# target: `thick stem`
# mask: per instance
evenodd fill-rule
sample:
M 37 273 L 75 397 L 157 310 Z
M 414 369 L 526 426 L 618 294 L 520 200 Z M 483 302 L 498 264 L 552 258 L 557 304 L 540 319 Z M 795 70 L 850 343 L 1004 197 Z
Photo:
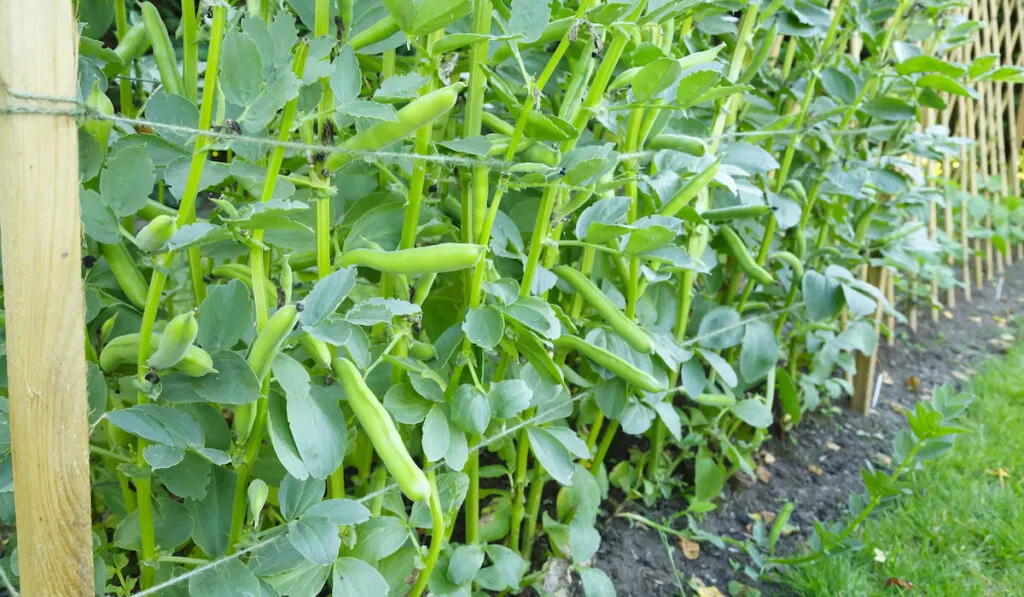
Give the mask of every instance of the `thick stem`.
M 539 515 L 540 506 L 546 479 L 546 474 L 538 463 L 536 474 L 531 485 L 527 501 L 527 505 L 525 525 L 522 548 L 522 557 L 527 562 L 531 562 L 531 556 Z
M 437 490 L 435 473 L 431 471 L 427 473 L 431 488 L 429 503 L 432 521 L 431 542 L 424 568 L 420 571 L 415 584 L 410 592 L 408 597 L 420 597 L 425 589 L 438 560 L 446 534 L 444 517 Z
M 524 513 L 525 490 L 527 478 L 527 472 L 529 460 L 529 438 L 525 428 L 519 431 L 517 442 L 517 461 L 514 482 L 514 495 L 512 508 L 510 528 L 510 545 L 513 550 L 520 552 L 520 535 Z M 527 414 L 527 419 L 533 416 L 534 412 L 532 408 Z
M 619 426 L 618 420 L 612 420 L 605 430 L 601 441 L 591 467 L 591 472 L 597 475 L 602 465 Z
M 134 106 L 130 76 L 131 64 L 126 64 L 120 73 L 120 77 L 118 81 L 119 89 L 119 95 L 120 111 L 126 118 L 134 118 Z M 127 23 L 126 6 L 126 1 L 116 0 L 114 4 L 116 34 L 119 42 L 127 35 L 129 28 Z
M 186 99 L 194 103 L 197 99 L 198 93 L 198 57 L 197 34 L 197 17 L 195 0 L 181 0 L 181 7 L 182 15 L 181 19 L 183 47 L 183 91 Z

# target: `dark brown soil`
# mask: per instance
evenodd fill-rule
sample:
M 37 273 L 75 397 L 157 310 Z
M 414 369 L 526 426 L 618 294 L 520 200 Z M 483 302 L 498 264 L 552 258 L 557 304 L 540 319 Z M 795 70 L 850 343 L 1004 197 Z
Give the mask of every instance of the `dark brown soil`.
M 890 452 L 892 436 L 905 425 L 905 416 L 897 411 L 929 396 L 933 386 L 948 382 L 961 385 L 980 359 L 1006 350 L 1012 338 L 1008 323 L 1013 311 L 1024 310 L 1024 264 L 1008 268 L 999 301 L 995 301 L 996 285 L 991 284 L 981 291 L 974 290 L 973 302 L 964 302 L 960 292 L 951 319 L 944 316 L 935 324 L 924 311 L 917 335 L 910 335 L 906 326 L 897 329 L 895 346 L 882 345 L 877 371 L 887 374 L 875 408 L 866 418 L 849 410 L 846 401 L 827 412 L 808 415 L 789 438 L 768 440 L 762 450 L 774 456 L 774 463 L 765 465 L 772 475 L 768 483 L 731 484 L 716 510 L 706 515 L 698 527 L 709 534 L 747 541 L 753 514 L 766 511 L 776 514 L 787 501 L 797 504 L 790 521 L 800 530 L 779 542 L 783 552 L 795 552 L 810 534 L 815 520 L 833 520 L 845 514 L 848 495 L 863 490 L 859 469 L 865 461 Z M 671 556 L 657 530 L 610 514 L 601 524 L 602 543 L 594 565 L 608 573 L 620 597 L 650 597 L 676 595 L 692 581 L 719 588 L 726 595 L 731 580 L 773 595 L 793 594 L 762 577 L 759 581 L 744 572 L 753 563 L 742 549 L 728 544 L 720 549 L 703 540 L 698 559 L 686 560 L 675 537 L 666 535 L 665 540 L 673 548 Z M 658 522 L 685 508 L 685 502 L 665 501 L 648 510 L 636 503 L 618 505 L 620 511 L 634 511 Z M 673 528 L 685 528 L 685 517 L 674 521 Z M 811 467 L 819 467 L 820 475 L 810 471 Z

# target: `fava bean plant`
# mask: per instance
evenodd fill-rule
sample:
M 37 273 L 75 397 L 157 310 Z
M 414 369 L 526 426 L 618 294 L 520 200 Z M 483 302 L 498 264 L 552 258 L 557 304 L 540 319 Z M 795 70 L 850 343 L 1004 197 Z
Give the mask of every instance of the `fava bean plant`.
M 960 246 L 923 229 L 930 201 L 955 201 L 957 218 L 969 201 L 932 166 L 970 142 L 918 121 L 957 96 L 973 97 L 972 82 L 1021 76 L 991 57 L 964 65 L 946 59 L 950 51 L 971 41 L 979 25 L 962 16 L 964 3 L 932 0 L 725 0 L 350 0 L 82 2 L 79 99 L 83 110 L 79 140 L 97 594 L 343 596 L 507 594 L 537 588 L 551 561 L 566 561 L 591 597 L 615 594 L 611 581 L 591 563 L 602 539 L 595 525 L 607 499 L 685 499 L 689 518 L 708 512 L 731 475 L 753 475 L 754 455 L 771 429 L 791 429 L 805 412 L 849 394 L 856 354 L 875 350 L 875 308 L 894 309 L 860 271 L 880 264 L 948 286 L 956 282 L 946 261 Z M 13 523 L 9 458 L 0 515 Z M 19 562 L 13 542 L 0 564 L 15 584 Z M 1020 241 L 1016 222 L 1003 233 L 1007 243 Z

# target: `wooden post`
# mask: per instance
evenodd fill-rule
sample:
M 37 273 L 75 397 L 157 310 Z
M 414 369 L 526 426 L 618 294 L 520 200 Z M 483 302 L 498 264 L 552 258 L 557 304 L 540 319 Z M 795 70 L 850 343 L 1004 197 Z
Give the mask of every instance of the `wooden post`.
M 866 415 L 870 410 L 874 392 L 878 351 L 877 346 L 871 355 L 864 355 L 858 352 L 856 356 L 856 374 L 854 382 L 854 392 L 850 405 L 857 411 Z M 866 281 L 880 290 L 885 290 L 887 283 L 887 267 L 868 267 Z M 875 314 L 875 333 L 879 332 L 882 315 L 882 303 L 877 304 Z
M 965 202 L 961 202 L 960 209 L 960 239 L 962 254 L 962 274 L 964 298 L 967 302 L 972 301 L 970 251 L 970 244 L 967 232 L 969 228 L 969 211 Z M 961 137 L 968 137 L 968 132 L 967 124 L 969 116 L 968 100 L 961 96 L 958 100 L 957 134 Z M 959 181 L 961 191 L 966 191 L 968 185 L 970 161 L 968 157 L 970 153 L 966 147 L 961 146 L 959 165 Z M 965 50 L 965 60 L 968 55 Z
M 949 242 L 953 242 L 955 238 L 954 233 L 954 215 L 952 202 L 944 190 L 943 215 L 944 231 Z M 943 112 L 941 120 L 942 125 L 949 131 L 954 108 L 956 104 L 952 95 L 950 95 L 949 104 Z M 950 286 L 945 292 L 945 306 L 949 309 L 954 309 L 956 305 L 956 295 L 954 286 Z M 952 171 L 952 160 L 947 154 L 943 160 L 942 171 L 943 177 L 950 182 L 953 178 Z M 951 254 L 947 259 L 948 267 L 953 270 L 955 266 L 955 259 Z M 960 53 L 958 48 L 953 54 L 952 59 L 958 61 Z
M 90 502 L 83 290 L 81 272 L 77 128 L 74 118 L 68 115 L 0 114 L 0 225 L 2 231 L 4 298 L 6 314 L 10 412 L 21 594 L 27 596 L 91 596 L 94 592 Z M 0 80 L 13 90 L 68 97 L 75 97 L 78 37 L 69 0 L 35 0 L 30 2 L 0 1 Z M 0 106 L 53 109 L 55 104 L 34 104 L 13 98 L 0 87 Z
M 889 274 L 885 288 L 885 296 L 894 311 L 896 307 L 895 302 L 895 284 L 894 280 L 895 276 Z M 896 320 L 894 315 L 888 314 L 886 317 L 886 324 L 889 331 L 887 338 L 887 345 L 892 347 L 895 343 Z
M 938 286 L 937 280 L 934 276 L 930 281 L 929 288 L 929 297 L 930 301 L 929 308 L 930 317 L 933 322 L 937 322 L 939 318 L 939 309 Z M 928 235 L 930 240 L 937 241 L 938 222 L 937 205 L 933 202 L 929 202 L 928 229 Z M 930 184 L 935 178 L 935 172 L 934 165 L 931 160 L 925 159 L 923 162 L 923 170 L 926 182 Z M 937 123 L 938 119 L 938 114 L 933 110 L 929 109 L 924 113 L 925 129 Z

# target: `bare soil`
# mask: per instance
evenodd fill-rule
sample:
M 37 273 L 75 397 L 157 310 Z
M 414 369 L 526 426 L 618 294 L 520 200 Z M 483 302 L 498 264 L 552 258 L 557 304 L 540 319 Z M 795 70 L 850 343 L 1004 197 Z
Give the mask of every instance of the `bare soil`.
M 772 454 L 765 466 L 771 474 L 769 482 L 731 483 L 715 511 L 706 515 L 698 527 L 709 534 L 748 541 L 753 515 L 764 511 L 776 514 L 787 501 L 797 504 L 790 521 L 800 530 L 779 541 L 781 552 L 797 551 L 810 535 L 815 520 L 833 520 L 847 512 L 845 505 L 851 493 L 863 491 L 859 469 L 866 460 L 883 461 L 890 452 L 892 436 L 906 424 L 902 411 L 929 397 L 934 386 L 949 382 L 961 386 L 983 359 L 1005 351 L 1013 341 L 1010 319 L 1014 312 L 1024 310 L 1024 264 L 1008 268 L 998 302 L 994 283 L 975 293 L 970 303 L 958 291 L 956 308 L 933 323 L 927 311 L 921 313 L 919 331 L 913 336 L 905 326 L 897 329 L 895 346 L 888 346 L 883 339 L 877 369 L 886 375 L 875 409 L 866 417 L 852 411 L 846 401 L 833 409 L 807 415 L 789 438 L 768 440 L 761 451 Z M 730 581 L 734 591 L 744 594 L 738 583 L 770 595 L 793 595 L 764 576 L 759 580 L 744 572 L 752 560 L 741 548 L 726 544 L 722 550 L 703 540 L 697 559 L 685 559 L 675 536 L 664 537 L 673 548 L 671 555 L 657 531 L 624 518 L 612 516 L 612 511 L 635 511 L 657 522 L 685 508 L 685 502 L 669 500 L 646 510 L 642 504 L 608 504 L 608 516 L 601 522 L 602 543 L 594 565 L 608 573 L 620 597 L 654 597 L 680 594 L 680 585 L 703 583 L 729 594 Z M 686 527 L 685 517 L 674 522 L 676 528 Z

